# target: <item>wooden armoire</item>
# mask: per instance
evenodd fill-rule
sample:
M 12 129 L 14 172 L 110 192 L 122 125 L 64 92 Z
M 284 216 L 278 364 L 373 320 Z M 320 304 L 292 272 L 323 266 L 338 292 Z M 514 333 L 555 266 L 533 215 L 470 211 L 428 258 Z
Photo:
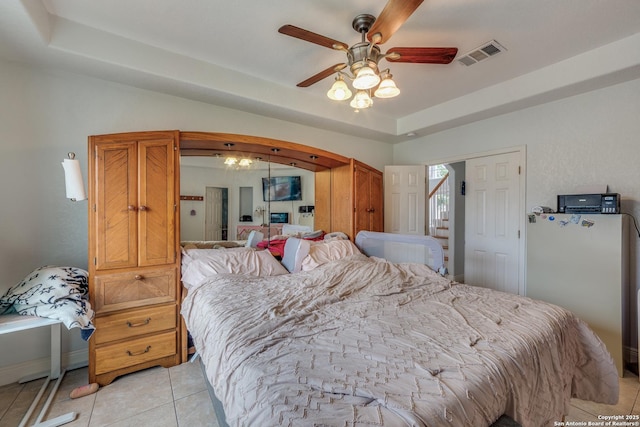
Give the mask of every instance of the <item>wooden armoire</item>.
M 181 363 L 179 303 L 180 299 L 179 264 L 179 131 L 154 131 L 93 136 L 89 136 L 89 248 L 88 253 L 90 302 L 96 313 L 95 322 L 96 330 L 89 342 L 89 381 L 105 385 L 121 375 L 157 365 L 168 367 Z
M 350 159 L 349 164 L 338 166 L 326 171 L 317 172 L 315 176 L 315 184 L 316 206 L 315 227 L 319 229 L 344 232 L 353 240 L 359 231 L 363 230 L 384 232 L 383 173 L 355 159 Z

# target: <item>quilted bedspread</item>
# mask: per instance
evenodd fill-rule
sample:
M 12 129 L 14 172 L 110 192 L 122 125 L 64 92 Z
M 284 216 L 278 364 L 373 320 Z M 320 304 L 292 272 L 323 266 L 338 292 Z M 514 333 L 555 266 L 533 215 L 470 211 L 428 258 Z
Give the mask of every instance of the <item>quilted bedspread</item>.
M 274 277 L 218 275 L 206 279 L 190 291 L 181 310 L 217 396 L 222 401 L 229 426 L 487 426 L 506 413 L 524 426 L 550 426 L 568 412 L 570 397 L 612 404 L 618 400 L 618 375 L 609 353 L 594 333 L 570 312 L 547 303 L 487 289 L 453 283 L 419 264 L 394 264 L 357 255 L 319 267 L 312 271 Z

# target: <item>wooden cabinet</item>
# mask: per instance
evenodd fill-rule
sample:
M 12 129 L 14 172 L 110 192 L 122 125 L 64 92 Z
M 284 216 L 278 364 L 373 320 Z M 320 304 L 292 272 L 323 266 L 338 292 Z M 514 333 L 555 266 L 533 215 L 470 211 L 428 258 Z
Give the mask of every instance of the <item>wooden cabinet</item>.
M 168 367 L 180 363 L 179 280 L 178 232 L 179 216 L 177 207 L 179 184 L 179 131 L 159 131 L 93 136 L 89 138 L 89 281 L 90 302 L 96 313 L 96 331 L 89 343 L 89 381 L 105 385 L 120 375 L 157 365 Z
M 384 231 L 383 208 L 383 176 L 382 172 L 376 170 L 360 162 L 354 161 L 354 237 L 360 230 L 377 231 Z
M 316 181 L 315 185 L 316 203 L 315 221 L 316 227 L 328 231 L 338 231 L 343 232 L 353 239 L 360 230 L 383 231 L 384 227 L 383 196 L 383 176 L 382 172 L 352 158 L 350 164 L 333 168 L 329 171 L 322 171 L 315 174 Z

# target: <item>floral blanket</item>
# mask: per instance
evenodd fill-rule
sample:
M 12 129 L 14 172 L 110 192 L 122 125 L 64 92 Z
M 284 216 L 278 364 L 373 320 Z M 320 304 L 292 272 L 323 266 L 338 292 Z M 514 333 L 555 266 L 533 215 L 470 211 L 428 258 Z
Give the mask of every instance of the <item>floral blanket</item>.
M 88 272 L 79 268 L 71 267 L 44 266 L 35 270 L 28 275 L 19 283 L 7 291 L 0 299 L 0 314 L 12 314 L 29 315 L 60 320 L 68 329 L 80 327 L 82 339 L 89 340 L 95 329 L 92 321 L 94 314 L 88 301 Z

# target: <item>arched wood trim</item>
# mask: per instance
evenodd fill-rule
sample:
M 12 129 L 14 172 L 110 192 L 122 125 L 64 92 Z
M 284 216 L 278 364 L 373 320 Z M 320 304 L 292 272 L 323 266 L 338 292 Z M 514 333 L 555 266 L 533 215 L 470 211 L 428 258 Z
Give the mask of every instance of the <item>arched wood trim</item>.
M 349 158 L 321 149 L 287 141 L 249 135 L 206 132 L 184 132 L 180 131 L 180 151 L 182 156 L 221 156 L 232 155 L 240 157 L 244 156 L 254 158 L 258 157 L 271 162 L 288 165 L 316 172 L 350 164 Z M 233 144 L 231 147 L 225 144 Z

